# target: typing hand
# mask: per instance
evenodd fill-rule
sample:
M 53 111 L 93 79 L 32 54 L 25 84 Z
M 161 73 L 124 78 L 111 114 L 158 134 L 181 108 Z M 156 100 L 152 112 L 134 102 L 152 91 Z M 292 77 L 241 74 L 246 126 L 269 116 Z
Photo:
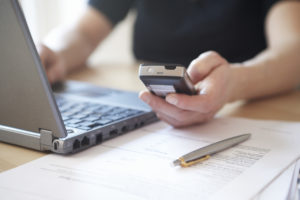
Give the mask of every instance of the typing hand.
M 161 120 L 165 121 L 175 127 L 180 127 L 205 122 L 213 118 L 216 113 L 224 104 L 228 102 L 231 97 L 232 87 L 230 64 L 216 52 L 207 52 L 202 54 L 189 65 L 188 72 L 193 83 L 194 83 L 199 94 L 191 96 L 182 94 L 169 94 L 165 100 L 152 94 L 147 91 L 140 92 L 140 98 L 151 106 Z
M 61 80 L 63 80 L 66 74 L 66 70 L 63 64 L 63 60 L 59 57 L 59 55 L 46 46 L 42 44 L 41 43 L 38 47 L 38 51 L 40 56 L 41 61 L 46 71 L 49 82 L 52 84 Z

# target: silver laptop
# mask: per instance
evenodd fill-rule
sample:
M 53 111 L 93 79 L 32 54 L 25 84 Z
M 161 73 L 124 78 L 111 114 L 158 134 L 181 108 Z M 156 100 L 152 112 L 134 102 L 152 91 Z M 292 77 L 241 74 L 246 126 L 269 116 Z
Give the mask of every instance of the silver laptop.
M 0 141 L 42 151 L 50 151 L 63 154 L 76 152 L 97 144 L 147 124 L 157 121 L 156 117 L 149 107 L 139 100 L 137 93 L 134 93 L 98 87 L 78 82 L 66 82 L 59 85 L 53 90 L 48 82 L 43 68 L 28 29 L 23 13 L 17 0 L 0 0 Z

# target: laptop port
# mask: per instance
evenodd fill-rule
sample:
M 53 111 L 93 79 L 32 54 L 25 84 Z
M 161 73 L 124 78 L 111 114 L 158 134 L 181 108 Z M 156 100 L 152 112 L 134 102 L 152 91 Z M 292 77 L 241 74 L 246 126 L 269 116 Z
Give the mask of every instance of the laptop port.
M 98 134 L 96 136 L 96 144 L 98 144 L 102 143 L 103 139 L 102 133 Z
M 55 142 L 54 145 L 54 149 L 57 150 L 59 145 L 59 142 Z
M 82 140 L 81 142 L 81 146 L 86 146 L 90 144 L 90 139 L 89 138 L 85 136 Z
M 80 148 L 80 141 L 76 139 L 73 144 L 73 150 L 75 150 L 79 148 Z
M 127 126 L 123 126 L 121 130 L 122 130 L 122 133 L 124 133 L 128 131 L 128 127 Z
M 118 130 L 116 129 L 112 130 L 109 132 L 110 137 L 111 136 L 115 136 L 118 135 Z
M 138 123 L 135 123 L 134 128 L 137 129 L 138 127 Z

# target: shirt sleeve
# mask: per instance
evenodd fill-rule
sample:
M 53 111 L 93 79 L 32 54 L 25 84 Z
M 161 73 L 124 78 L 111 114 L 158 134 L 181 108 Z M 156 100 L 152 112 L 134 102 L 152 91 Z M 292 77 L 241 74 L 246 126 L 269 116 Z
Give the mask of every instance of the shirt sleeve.
M 120 21 L 125 18 L 125 17 L 135 1 L 136 0 L 89 0 L 88 3 L 91 6 L 99 11 L 103 14 L 110 20 L 113 25 L 115 25 Z

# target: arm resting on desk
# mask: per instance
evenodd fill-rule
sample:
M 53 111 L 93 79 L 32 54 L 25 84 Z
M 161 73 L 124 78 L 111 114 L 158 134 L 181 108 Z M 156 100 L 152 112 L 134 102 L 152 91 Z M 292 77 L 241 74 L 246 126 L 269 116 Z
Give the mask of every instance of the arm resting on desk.
M 268 41 L 268 45 L 267 49 L 254 58 L 237 66 L 232 69 L 236 82 L 234 85 L 237 85 L 235 92 L 231 99 L 231 101 L 238 99 L 249 99 L 286 91 L 295 88 L 300 83 L 300 58 L 299 54 L 300 50 L 300 1 L 284 1 L 275 5 L 268 14 L 265 27 L 266 29 L 266 34 Z

